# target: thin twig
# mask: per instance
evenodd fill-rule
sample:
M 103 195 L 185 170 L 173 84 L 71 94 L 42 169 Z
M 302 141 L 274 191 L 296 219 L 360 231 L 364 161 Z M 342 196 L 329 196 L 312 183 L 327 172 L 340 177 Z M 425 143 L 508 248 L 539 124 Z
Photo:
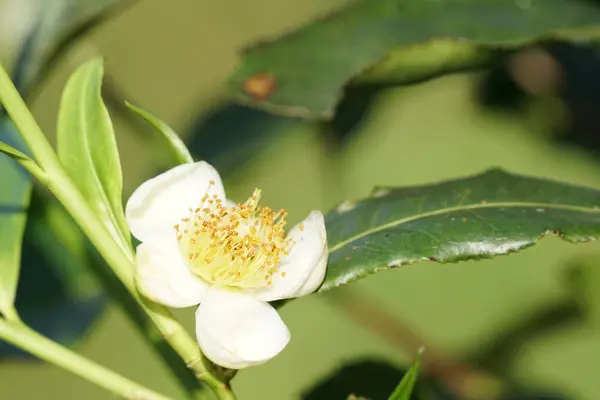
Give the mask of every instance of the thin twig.
M 497 378 L 486 372 L 478 370 L 473 367 L 455 360 L 451 358 L 442 351 L 426 341 L 407 324 L 385 311 L 369 297 L 356 290 L 346 288 L 331 293 L 329 298 L 333 304 L 353 319 L 374 332 L 389 343 L 408 353 L 413 357 L 417 355 L 420 349 L 424 347 L 422 366 L 425 374 L 436 378 L 440 381 L 450 390 L 464 399 L 495 399 L 500 393 L 501 385 Z

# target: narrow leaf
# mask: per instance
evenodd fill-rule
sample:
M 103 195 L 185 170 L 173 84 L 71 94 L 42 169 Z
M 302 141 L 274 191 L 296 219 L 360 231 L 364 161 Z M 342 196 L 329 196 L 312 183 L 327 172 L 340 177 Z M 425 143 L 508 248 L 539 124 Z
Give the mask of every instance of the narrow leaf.
M 35 163 L 31 158 L 22 152 L 7 144 L 2 142 L 0 142 L 0 152 L 5 154 L 14 159 L 18 162 L 29 163 Z
M 0 193 L 0 313 L 8 313 L 13 306 L 18 281 L 21 258 L 21 247 L 31 192 L 31 178 L 10 156 L 0 154 L 0 173 L 2 177 L 2 189 Z M 5 119 L 0 125 L 0 138 L 4 141 L 10 141 L 17 145 L 24 146 L 12 122 Z M 26 155 L 11 147 L 3 144 L 2 149 L 10 148 L 12 153 Z
M 483 67 L 490 64 L 503 52 L 549 38 L 577 41 L 600 40 L 600 8 L 597 2 L 583 0 L 510 1 L 506 0 L 362 0 L 277 39 L 262 42 L 245 50 L 240 67 L 229 79 L 241 102 L 280 114 L 305 117 L 331 118 L 345 86 L 357 84 L 384 86 L 414 83 L 447 73 Z
M 444 263 L 492 257 L 518 251 L 535 244 L 545 235 L 553 234 L 573 243 L 594 240 L 600 235 L 600 191 L 547 180 L 509 174 L 497 168 L 476 176 L 428 185 L 403 188 L 378 188 L 367 198 L 357 202 L 346 201 L 326 215 L 326 223 L 330 254 L 326 277 L 320 291 L 325 291 L 379 271 L 426 260 Z
M 94 59 L 79 67 L 70 78 L 64 90 L 59 111 L 57 135 L 59 156 L 63 165 L 92 208 L 102 220 L 115 239 L 126 248 L 130 242 L 122 205 L 122 174 L 116 142 L 110 117 L 101 97 L 101 85 L 103 73 L 102 59 Z
M 37 164 L 29 157 L 25 154 L 11 146 L 7 145 L 6 143 L 0 142 L 0 152 L 12 158 L 33 175 L 44 182 L 47 180 L 45 174 Z
M 106 16 L 125 0 L 59 0 L 40 5 L 36 8 L 37 14 L 33 21 L 25 30 L 24 36 L 16 40 L 23 44 L 18 50 L 12 75 L 15 83 L 22 95 L 32 92 L 43 79 L 50 65 L 75 38 Z M 2 190 L 0 194 L 0 311 L 12 307 L 18 279 L 21 254 L 21 244 L 31 192 L 31 177 L 22 170 L 15 161 L 0 154 L 0 174 L 4 187 L 11 190 Z M 3 146 L 2 152 L 18 159 L 22 162 L 29 163 L 29 159 L 22 157 L 27 150 L 11 121 L 3 120 L 0 124 L 0 141 L 22 151 L 16 154 Z M 23 2 L 17 0 L 13 3 Z
M 178 164 L 193 163 L 194 161 L 187 147 L 174 130 L 172 129 L 165 123 L 148 112 L 126 101 L 126 106 L 154 127 L 158 132 L 162 134 L 161 137 L 168 150 L 171 154 L 174 161 Z
M 405 374 L 400 382 L 394 391 L 390 396 L 388 400 L 410 400 L 418 375 L 421 362 L 422 352 L 421 350 L 418 354 L 416 359 L 413 364 Z

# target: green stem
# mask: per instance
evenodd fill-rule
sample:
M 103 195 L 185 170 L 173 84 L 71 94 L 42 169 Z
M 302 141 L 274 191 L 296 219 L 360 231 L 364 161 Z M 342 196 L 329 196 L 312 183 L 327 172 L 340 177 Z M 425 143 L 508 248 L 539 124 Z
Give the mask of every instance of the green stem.
M 195 341 L 175 319 L 167 308 L 142 298 L 135 287 L 133 271 L 135 270 L 134 257 L 132 252 L 127 253 L 116 243 L 100 220 L 88 206 L 85 200 L 63 168 L 56 154 L 3 67 L 0 64 L 0 100 L 11 118 L 19 130 L 37 162 L 48 176 L 47 186 L 72 216 L 120 280 L 158 328 L 163 337 L 193 371 L 199 379 L 208 385 L 219 399 L 226 400 L 236 399 L 228 384 L 217 377 L 211 363 L 203 357 Z
M 172 400 L 167 397 L 142 386 L 114 372 L 75 353 L 38 333 L 22 323 L 8 321 L 0 319 L 0 339 L 22 349 L 43 360 L 58 366 L 127 399 L 164 400 Z
M 20 316 L 19 316 L 14 307 L 15 306 L 11 306 L 9 307 L 8 307 L 2 311 L 2 315 L 0 315 L 0 320 L 1 322 L 2 318 L 6 319 L 7 321 L 11 321 L 16 323 L 21 322 Z

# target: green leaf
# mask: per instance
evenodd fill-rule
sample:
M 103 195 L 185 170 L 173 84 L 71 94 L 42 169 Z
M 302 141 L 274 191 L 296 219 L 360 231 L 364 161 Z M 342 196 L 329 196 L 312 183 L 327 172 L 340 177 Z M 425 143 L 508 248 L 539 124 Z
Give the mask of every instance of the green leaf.
M 398 385 L 394 391 L 390 396 L 388 400 L 410 400 L 412 392 L 414 388 L 418 375 L 420 367 L 422 354 L 422 349 L 418 354 L 413 364 L 403 377 Z
M 383 399 L 388 397 L 400 381 L 404 374 L 403 370 L 378 357 L 363 357 L 354 359 L 348 359 L 327 373 L 322 373 L 317 380 L 304 390 L 298 398 L 304 400 L 342 399 L 353 400 Z
M 164 143 L 172 156 L 172 158 L 176 164 L 194 163 L 194 160 L 187 147 L 177 134 L 165 123 L 148 112 L 126 101 L 126 106 L 154 127 L 160 133 Z
M 36 5 L 37 14 L 31 26 L 27 31 L 13 73 L 15 83 L 19 89 L 28 92 L 35 89 L 44 78 L 51 67 L 68 46 L 72 44 L 75 39 L 109 16 L 126 5 L 133 2 L 130 0 L 57 0 L 50 2 L 41 2 Z M 8 0 L 21 3 L 24 0 Z
M 123 5 L 132 2 L 125 0 L 58 0 L 50 3 L 38 4 L 36 17 L 21 40 L 23 46 L 19 48 L 12 73 L 14 82 L 23 96 L 34 90 L 43 79 L 53 63 L 75 39 Z M 12 308 L 18 279 L 21 256 L 21 244 L 26 221 L 26 214 L 29 204 L 31 189 L 31 177 L 13 160 L 0 154 L 0 174 L 3 183 L 8 190 L 2 190 L 0 194 L 0 313 L 8 313 Z M 9 120 L 3 119 L 0 123 L 0 140 L 14 148 L 16 152 L 2 145 L 2 152 L 38 168 L 25 154 L 27 149 L 18 132 Z M 23 0 L 9 0 L 19 4 Z
M 510 1 L 505 0 L 363 0 L 273 41 L 262 42 L 246 50 L 240 67 L 229 79 L 241 102 L 274 112 L 293 116 L 330 118 L 345 86 L 351 84 L 393 85 L 414 83 L 447 73 L 486 66 L 504 51 L 549 38 L 584 41 L 600 39 L 600 7 L 592 1 L 580 0 Z
M 0 152 L 10 157 L 19 162 L 26 164 L 35 163 L 32 159 L 22 152 L 7 144 L 0 141 Z
M 583 242 L 595 239 L 600 235 L 600 191 L 546 180 L 510 174 L 497 168 L 476 176 L 428 185 L 403 188 L 377 188 L 370 197 L 357 202 L 346 201 L 325 216 L 330 254 L 326 277 L 319 291 L 325 291 L 382 270 L 426 260 L 444 263 L 485 258 L 511 253 L 533 245 L 546 235 L 554 234 L 570 242 Z
M 13 306 L 18 280 L 21 255 L 21 244 L 24 231 L 31 190 L 31 180 L 28 174 L 10 157 L 6 155 L 0 155 L 0 174 L 2 178 L 3 188 L 0 192 L 0 313 L 7 314 L 11 312 Z M 0 126 L 0 138 L 7 141 L 11 139 L 18 145 L 23 145 L 12 122 L 5 119 Z
M 46 181 L 47 177 L 44 171 L 39 167 L 35 161 L 25 154 L 11 146 L 7 145 L 6 143 L 0 142 L 0 153 L 4 153 L 16 161 L 24 168 L 41 181 L 44 182 Z
M 103 260 L 91 250 L 84 235 L 63 207 L 55 199 L 41 194 L 42 191 L 33 191 L 23 242 L 21 266 L 21 277 L 19 281 L 15 305 L 22 320 L 29 326 L 39 331 L 53 340 L 67 346 L 74 344 L 88 328 L 104 307 L 107 299 L 99 289 L 93 273 L 97 264 Z M 27 354 L 6 344 L 0 343 L 0 358 L 7 356 L 16 356 L 29 358 Z
M 74 39 L 114 10 L 117 4 L 126 3 L 122 0 L 60 0 L 38 5 L 36 10 L 38 14 L 23 38 L 23 46 L 19 49 L 12 76 L 21 93 L 25 94 L 35 89 L 58 56 Z M 26 221 L 26 213 L 29 203 L 31 188 L 31 178 L 15 161 L 5 156 L 0 156 L 0 174 L 3 184 L 11 190 L 3 190 L 0 195 L 0 312 L 8 313 L 13 304 L 19 272 L 21 243 Z M 0 123 L 0 141 L 5 143 L 0 151 L 17 159 L 24 166 L 39 169 L 35 163 L 23 153 L 28 150 L 10 121 L 3 119 Z M 15 149 L 6 148 L 6 143 Z M 23 0 L 10 0 L 19 3 Z
M 58 154 L 63 165 L 92 208 L 102 220 L 115 239 L 125 248 L 131 245 L 122 205 L 122 174 L 116 142 L 110 117 L 101 97 L 101 87 L 103 72 L 102 59 L 93 59 L 77 69 L 70 78 L 64 90 L 59 111 L 57 132 Z

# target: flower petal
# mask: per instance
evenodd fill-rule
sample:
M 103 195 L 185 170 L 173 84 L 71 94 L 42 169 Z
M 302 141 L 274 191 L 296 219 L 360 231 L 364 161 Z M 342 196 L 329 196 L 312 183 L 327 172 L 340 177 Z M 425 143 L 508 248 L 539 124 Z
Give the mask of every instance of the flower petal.
M 143 295 L 156 302 L 172 307 L 187 307 L 199 304 L 207 290 L 208 284 L 191 272 L 177 246 L 175 238 L 168 244 L 157 245 L 146 242 L 139 245 L 136 250 L 136 281 L 138 288 Z
M 326 242 L 321 256 L 307 278 L 301 286 L 294 292 L 294 297 L 300 297 L 312 293 L 320 287 L 324 279 L 325 278 L 329 252 L 328 251 L 327 244 Z
M 127 222 L 133 235 L 142 242 L 152 240 L 165 240 L 175 235 L 173 226 L 188 215 L 189 209 L 198 207 L 208 188 L 210 194 L 215 194 L 220 198 L 225 199 L 224 189 L 218 172 L 208 163 L 202 161 L 191 164 L 183 164 L 173 168 L 143 183 L 134 192 L 128 200 L 125 211 Z M 216 182 L 211 186 L 210 181 Z
M 270 301 L 301 296 L 310 293 L 318 288 L 324 279 L 328 257 L 326 230 L 322 213 L 318 211 L 312 211 L 305 220 L 290 230 L 288 237 L 295 241 L 288 256 L 282 258 L 277 274 L 273 276 L 271 285 L 252 294 L 265 301 Z
M 264 363 L 274 357 L 282 351 L 290 340 L 290 333 L 274 308 L 268 304 L 241 292 L 227 291 L 212 286 L 203 300 L 196 313 L 196 336 L 202 351 L 208 359 L 221 366 L 234 369 L 239 369 Z

